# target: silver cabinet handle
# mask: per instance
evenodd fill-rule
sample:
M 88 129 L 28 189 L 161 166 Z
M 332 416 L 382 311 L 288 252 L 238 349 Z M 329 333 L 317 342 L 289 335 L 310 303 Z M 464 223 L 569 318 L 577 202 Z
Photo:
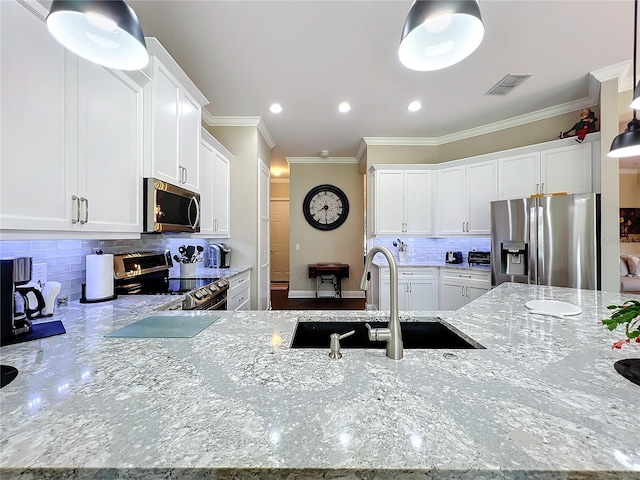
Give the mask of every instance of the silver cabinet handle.
M 466 225 L 466 232 L 469 232 L 470 230 L 469 223 L 467 220 Z
M 88 214 L 89 206 L 88 199 L 84 197 L 80 197 L 79 201 L 79 205 L 82 201 L 82 203 L 85 203 L 85 211 L 84 220 L 80 220 L 81 225 L 82 224 L 86 224 L 88 221 Z
M 540 193 L 540 188 L 539 190 L 540 184 L 538 183 L 536 183 L 536 193 Z
M 79 222 L 80 216 L 80 200 L 77 196 L 73 195 L 72 196 L 72 202 L 76 202 L 76 216 L 71 219 L 72 224 L 75 224 Z
M 186 168 L 184 168 L 184 182 L 182 183 L 187 183 L 188 181 L 188 169 Z
M 544 193 L 544 184 L 545 186 L 544 182 L 542 183 L 541 184 L 541 189 L 540 193 Z

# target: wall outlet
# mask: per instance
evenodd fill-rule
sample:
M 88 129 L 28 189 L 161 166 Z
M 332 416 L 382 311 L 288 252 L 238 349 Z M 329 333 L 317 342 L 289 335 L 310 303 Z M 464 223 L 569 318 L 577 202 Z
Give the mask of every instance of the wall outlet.
M 32 264 L 31 282 L 43 286 L 47 281 L 47 263 L 39 263 L 37 264 Z

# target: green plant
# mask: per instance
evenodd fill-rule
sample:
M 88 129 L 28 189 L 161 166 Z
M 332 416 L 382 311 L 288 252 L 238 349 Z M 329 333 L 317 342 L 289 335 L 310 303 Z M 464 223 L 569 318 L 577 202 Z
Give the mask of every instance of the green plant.
M 609 305 L 607 308 L 614 311 L 609 317 L 601 322 L 611 331 L 622 325 L 625 325 L 625 334 L 627 338 L 616 342 L 611 346 L 614 348 L 621 348 L 624 343 L 629 343 L 632 339 L 640 343 L 640 300 L 629 300 L 620 305 Z

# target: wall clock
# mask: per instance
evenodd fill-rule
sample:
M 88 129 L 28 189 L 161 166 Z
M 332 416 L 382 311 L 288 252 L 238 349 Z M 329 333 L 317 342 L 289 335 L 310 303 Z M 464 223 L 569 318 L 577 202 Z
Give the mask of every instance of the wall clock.
M 303 204 L 303 211 L 305 218 L 310 225 L 317 229 L 326 231 L 335 229 L 342 225 L 348 216 L 349 206 L 347 197 L 341 189 L 332 185 L 325 184 L 314 187 L 310 190 L 305 197 Z

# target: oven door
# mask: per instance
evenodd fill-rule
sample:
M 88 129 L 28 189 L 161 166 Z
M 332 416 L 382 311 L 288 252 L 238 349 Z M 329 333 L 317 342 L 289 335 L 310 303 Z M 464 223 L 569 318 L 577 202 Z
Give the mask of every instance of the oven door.
M 226 310 L 227 306 L 227 296 L 226 291 L 211 300 L 210 302 L 199 305 L 193 308 L 193 310 L 202 310 L 200 311 L 209 310 Z

